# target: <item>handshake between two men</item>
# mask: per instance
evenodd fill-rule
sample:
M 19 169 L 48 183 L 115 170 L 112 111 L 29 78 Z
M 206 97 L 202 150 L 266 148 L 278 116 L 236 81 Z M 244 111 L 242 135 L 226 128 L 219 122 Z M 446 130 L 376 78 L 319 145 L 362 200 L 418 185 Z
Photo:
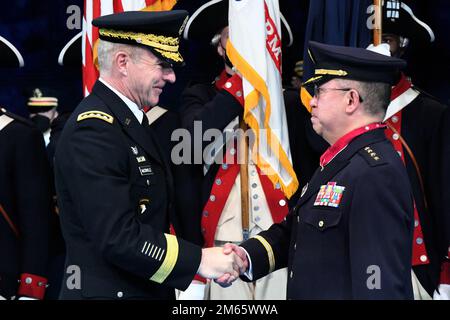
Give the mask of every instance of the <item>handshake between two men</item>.
M 215 247 L 202 249 L 202 253 L 201 262 L 197 273 L 204 278 L 214 279 L 216 283 L 217 283 L 223 287 L 228 287 L 241 275 L 245 273 L 249 267 L 249 262 L 245 250 L 234 244 L 228 243 L 223 247 Z

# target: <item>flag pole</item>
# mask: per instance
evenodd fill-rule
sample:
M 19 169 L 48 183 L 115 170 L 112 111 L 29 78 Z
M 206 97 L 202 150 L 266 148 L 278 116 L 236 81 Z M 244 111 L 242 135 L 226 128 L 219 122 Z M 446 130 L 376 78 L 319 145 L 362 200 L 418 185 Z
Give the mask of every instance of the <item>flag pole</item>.
M 382 40 L 382 5 L 381 0 L 374 0 L 375 18 L 375 22 L 373 36 L 373 43 L 375 46 L 381 44 Z
M 248 138 L 246 133 L 249 128 L 245 122 L 242 115 L 239 126 L 241 130 L 240 140 L 238 144 L 239 150 L 238 156 L 240 167 L 240 180 L 241 202 L 241 211 L 243 234 L 243 238 L 245 242 L 249 237 L 249 193 L 248 186 L 249 182 L 248 177 L 248 157 L 249 147 Z

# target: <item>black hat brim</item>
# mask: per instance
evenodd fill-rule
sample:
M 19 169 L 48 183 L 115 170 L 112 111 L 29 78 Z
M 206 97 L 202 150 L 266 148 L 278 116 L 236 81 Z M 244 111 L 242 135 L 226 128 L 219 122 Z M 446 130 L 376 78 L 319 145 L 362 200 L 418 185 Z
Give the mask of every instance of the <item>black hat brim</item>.
M 62 49 L 58 57 L 58 61 L 59 65 L 64 66 L 70 66 L 77 67 L 81 66 L 82 58 L 82 32 L 80 32 L 71 39 L 66 44 Z
M 228 13 L 228 0 L 212 0 L 205 3 L 196 10 L 189 19 L 184 30 L 183 36 L 185 40 L 211 41 L 213 37 L 229 24 Z M 288 41 L 283 40 L 283 44 L 287 46 L 291 45 L 293 41 L 293 35 L 288 23 L 282 16 L 281 20 L 282 30 L 282 34 L 288 36 Z M 284 36 L 283 39 L 287 39 Z
M 18 49 L 10 42 L 6 39 L 0 36 L 0 57 L 1 55 L 0 67 L 10 68 L 14 68 L 23 67 L 24 65 L 24 60 Z

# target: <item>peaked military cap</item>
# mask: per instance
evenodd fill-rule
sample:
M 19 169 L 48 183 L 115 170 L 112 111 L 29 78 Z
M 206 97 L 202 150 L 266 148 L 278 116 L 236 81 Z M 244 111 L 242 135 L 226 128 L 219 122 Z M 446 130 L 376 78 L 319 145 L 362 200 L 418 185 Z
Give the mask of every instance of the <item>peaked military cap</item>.
M 304 83 L 304 85 L 316 84 L 318 85 L 336 78 L 370 82 L 379 82 L 395 84 L 398 79 L 399 70 L 405 67 L 406 63 L 404 60 L 387 56 L 361 48 L 338 46 L 323 44 L 318 42 L 310 41 L 308 51 L 314 64 L 315 69 L 314 76 Z
M 28 99 L 27 106 L 30 113 L 35 113 L 44 112 L 52 109 L 58 106 L 58 99 L 54 93 L 49 89 L 40 87 L 42 88 L 34 88 L 31 93 L 31 95 Z
M 188 12 L 184 10 L 173 10 L 171 11 L 154 11 L 150 12 L 144 11 L 128 11 L 99 17 L 92 21 L 93 25 L 99 28 L 99 38 L 106 41 L 136 45 L 140 45 L 150 49 L 158 57 L 170 63 L 177 64 L 183 63 L 183 58 L 179 51 L 179 45 L 181 34 L 187 21 Z
M 196 40 L 211 41 L 214 36 L 229 24 L 228 14 L 229 6 L 229 0 L 211 0 L 202 5 L 192 14 L 187 23 L 183 35 L 184 39 L 189 40 Z M 281 25 L 283 29 L 282 31 L 283 39 L 289 39 L 282 42 L 288 46 L 292 45 L 293 39 L 291 28 L 283 16 Z
M 401 1 L 388 0 L 384 2 L 382 10 L 383 14 L 382 29 L 382 33 L 393 34 L 405 37 L 416 42 L 424 44 L 432 42 L 435 40 L 435 36 L 430 26 L 429 26 L 424 22 L 418 19 L 414 14 L 411 8 Z

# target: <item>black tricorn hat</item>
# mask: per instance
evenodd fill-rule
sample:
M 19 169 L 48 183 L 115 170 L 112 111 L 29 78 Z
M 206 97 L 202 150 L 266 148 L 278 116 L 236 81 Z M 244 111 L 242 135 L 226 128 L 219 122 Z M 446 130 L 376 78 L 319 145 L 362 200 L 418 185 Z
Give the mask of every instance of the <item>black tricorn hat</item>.
M 386 0 L 383 5 L 383 12 L 382 33 L 393 34 L 407 38 L 415 42 L 423 44 L 429 43 L 435 41 L 435 36 L 431 28 L 424 22 L 418 19 L 414 14 L 411 8 L 404 3 L 400 1 Z
M 78 67 L 81 66 L 82 58 L 82 32 L 79 32 L 67 42 L 60 52 L 58 58 L 58 64 L 62 66 Z
M 406 67 L 406 62 L 401 59 L 391 57 L 361 48 L 329 45 L 313 41 L 310 41 L 308 51 L 314 63 L 315 71 L 315 75 L 302 85 L 322 84 L 336 78 L 370 82 L 379 82 L 393 84 L 398 80 L 399 69 Z
M 228 10 L 229 0 L 212 0 L 205 3 L 196 10 L 189 19 L 183 34 L 184 39 L 189 40 L 198 40 L 209 41 L 220 31 L 229 24 L 228 15 Z M 287 34 L 289 41 L 283 42 L 288 46 L 292 45 L 293 37 L 291 29 L 281 12 L 280 13 L 283 30 L 283 35 Z
M 18 49 L 10 42 L 6 39 L 5 38 L 0 36 L 0 57 L 1 55 L 0 63 L 0 67 L 15 68 L 24 66 L 24 60 Z
M 187 20 L 188 12 L 184 10 L 174 10 L 170 11 L 129 11 L 102 16 L 92 21 L 93 25 L 99 28 L 99 38 L 106 41 L 136 45 L 140 45 L 149 49 L 158 57 L 172 64 L 183 64 L 183 58 L 179 51 L 180 38 Z

